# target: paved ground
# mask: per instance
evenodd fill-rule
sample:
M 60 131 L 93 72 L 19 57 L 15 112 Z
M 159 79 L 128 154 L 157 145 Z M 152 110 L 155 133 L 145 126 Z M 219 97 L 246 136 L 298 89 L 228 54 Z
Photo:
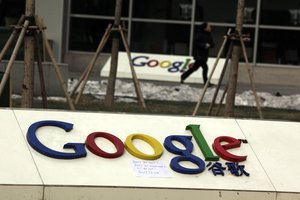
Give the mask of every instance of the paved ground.
M 256 88 L 258 92 L 267 92 L 272 94 L 273 95 L 289 95 L 300 94 L 300 87 L 290 86 L 271 85 L 270 85 L 256 85 Z M 238 92 L 241 92 L 247 90 L 251 90 L 251 86 L 247 84 L 239 84 L 238 87 Z

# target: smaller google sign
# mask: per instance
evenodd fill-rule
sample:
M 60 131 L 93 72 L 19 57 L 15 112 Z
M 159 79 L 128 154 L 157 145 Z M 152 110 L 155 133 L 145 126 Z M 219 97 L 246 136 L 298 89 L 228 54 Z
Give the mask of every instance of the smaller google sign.
M 67 143 L 62 147 L 66 149 L 72 149 L 75 151 L 70 153 L 56 151 L 47 147 L 46 145 L 40 142 L 36 135 L 36 131 L 41 127 L 49 126 L 58 127 L 69 133 L 73 128 L 73 124 L 61 121 L 38 121 L 29 126 L 27 133 L 27 140 L 33 149 L 46 156 L 58 159 L 79 159 L 87 156 L 86 148 L 92 153 L 100 157 L 114 159 L 121 157 L 126 149 L 132 156 L 145 160 L 155 160 L 160 158 L 163 154 L 164 150 L 176 155 L 169 164 L 171 169 L 179 173 L 186 174 L 197 174 L 202 173 L 205 169 L 206 165 L 203 159 L 197 155 L 193 154 L 194 145 L 192 141 L 192 136 L 196 141 L 198 146 L 203 154 L 205 161 L 218 161 L 220 157 L 225 160 L 232 162 L 241 162 L 247 159 L 247 155 L 236 155 L 229 152 L 228 149 L 239 148 L 241 144 L 241 141 L 235 138 L 227 136 L 220 136 L 215 138 L 211 148 L 208 144 L 204 136 L 200 130 L 200 125 L 191 124 L 186 126 L 186 130 L 190 131 L 192 135 L 170 135 L 166 137 L 162 143 L 156 139 L 149 135 L 138 133 L 129 134 L 123 143 L 117 136 L 110 133 L 100 131 L 91 133 L 86 137 L 84 142 L 80 143 Z M 102 150 L 101 147 L 96 144 L 95 139 L 99 137 L 105 138 L 115 146 L 116 151 L 112 153 Z M 154 152 L 153 154 L 147 154 L 139 150 L 134 144 L 133 140 L 142 140 L 147 143 L 153 148 Z M 189 168 L 181 165 L 180 162 L 190 162 L 197 166 L 196 168 Z M 179 148 L 174 142 L 180 143 L 185 148 Z
M 131 53 L 132 63 L 139 79 L 151 80 L 168 81 L 179 82 L 181 73 L 187 70 L 192 66 L 194 62 L 193 57 L 189 56 L 170 55 L 154 54 L 135 53 Z M 119 52 L 118 63 L 117 78 L 132 78 L 131 74 L 129 62 L 127 54 L 124 52 Z M 225 61 L 224 59 L 220 59 L 217 66 L 215 71 L 212 77 L 212 82 L 217 83 L 221 73 L 221 71 Z M 200 68 L 199 70 L 192 74 L 186 81 L 192 83 L 202 83 L 202 72 Z M 104 77 L 108 77 L 110 68 L 110 57 L 102 69 L 100 76 Z M 215 63 L 215 58 L 208 58 L 208 64 L 211 69 Z
M 133 58 L 132 61 L 134 67 L 148 67 L 152 68 L 155 67 L 159 67 L 165 69 L 170 73 L 177 73 L 186 71 L 189 68 L 193 66 L 193 64 L 192 59 L 188 58 L 185 58 L 184 61 L 179 61 L 163 60 L 151 59 L 150 56 L 137 56 Z

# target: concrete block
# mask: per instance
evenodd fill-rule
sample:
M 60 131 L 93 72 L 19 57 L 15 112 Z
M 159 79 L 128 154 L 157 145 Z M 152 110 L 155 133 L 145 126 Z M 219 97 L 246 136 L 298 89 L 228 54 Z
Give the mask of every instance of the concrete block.
M 44 77 L 47 96 L 64 96 L 63 90 L 60 83 L 55 71 L 55 69 L 52 63 L 50 62 L 45 62 L 47 63 L 43 63 Z M 11 79 L 13 94 L 22 94 L 23 73 L 24 69 L 24 62 L 22 61 L 15 61 L 14 65 L 11 72 Z M 34 89 L 34 95 L 37 96 L 41 96 L 40 84 L 38 72 L 37 64 L 35 64 L 35 68 Z M 69 65 L 60 63 L 59 65 L 62 76 L 65 83 L 67 84 L 68 76 L 68 66 Z M 2 61 L 0 64 L 0 71 L 4 71 L 8 63 L 8 61 Z

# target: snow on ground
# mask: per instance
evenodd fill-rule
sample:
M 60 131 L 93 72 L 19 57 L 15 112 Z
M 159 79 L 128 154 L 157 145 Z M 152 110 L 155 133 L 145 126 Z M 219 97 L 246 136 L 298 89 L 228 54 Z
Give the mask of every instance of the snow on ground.
M 202 94 L 202 88 L 192 87 L 186 84 L 180 85 L 161 85 L 154 83 L 144 82 L 140 81 L 141 88 L 143 95 L 145 99 L 154 100 L 182 101 L 194 102 L 198 102 L 200 97 Z M 261 101 L 261 107 L 284 108 L 289 109 L 300 110 L 300 94 L 288 96 L 282 96 L 278 97 L 266 92 L 258 92 L 258 95 Z M 134 85 L 132 81 L 131 82 L 119 80 L 116 80 L 115 95 L 118 101 L 136 101 L 136 95 Z M 107 83 L 108 81 L 104 80 L 100 82 L 96 81 L 88 81 L 84 90 L 84 94 L 91 94 L 96 98 L 103 99 L 106 93 Z M 251 106 L 255 106 L 255 99 L 252 91 L 244 91 L 242 94 L 236 94 L 235 105 Z M 212 99 L 215 92 L 215 88 L 213 87 L 207 90 L 204 96 L 203 102 L 211 102 Z M 68 87 L 70 92 L 73 89 L 77 81 L 78 80 L 69 80 Z M 223 90 L 220 90 L 217 99 L 217 103 L 220 101 Z

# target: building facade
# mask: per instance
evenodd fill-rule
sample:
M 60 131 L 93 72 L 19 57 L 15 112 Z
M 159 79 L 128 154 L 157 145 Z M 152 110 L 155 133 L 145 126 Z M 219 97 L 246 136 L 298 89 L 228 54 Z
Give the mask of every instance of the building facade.
M 153 53 L 171 55 L 192 55 L 193 38 L 198 26 L 204 21 L 210 22 L 213 29 L 212 33 L 216 44 L 210 55 L 215 58 L 229 28 L 235 28 L 237 1 L 201 0 L 123 0 L 122 15 L 122 25 L 128 29 L 128 39 L 132 52 Z M 243 33 L 250 35 L 251 41 L 246 44 L 249 60 L 256 66 L 264 66 L 286 68 L 299 68 L 300 56 L 300 0 L 285 0 L 283 4 L 281 0 L 246 0 L 245 4 Z M 68 62 L 72 58 L 78 58 L 90 55 L 95 51 L 108 24 L 113 23 L 115 7 L 115 1 L 109 0 L 50 0 L 36 0 L 36 12 L 44 18 L 49 38 L 53 41 L 53 49 L 60 62 Z M 0 0 L 1 10 L 1 31 L 7 30 L 6 26 L 19 16 L 24 8 L 25 0 Z M 103 57 L 108 56 L 112 45 L 108 43 L 104 48 Z
M 123 0 L 122 21 L 128 29 L 128 38 L 130 42 L 132 52 L 138 52 L 183 55 L 191 55 L 193 38 L 198 26 L 204 21 L 210 22 L 213 27 L 213 35 L 216 42 L 216 46 L 211 56 L 215 57 L 228 28 L 235 28 L 237 1 L 200 0 Z M 298 65 L 299 63 L 300 38 L 298 37 L 300 33 L 300 1 L 296 0 L 288 0 L 283 3 L 279 0 L 245 0 L 244 25 L 244 33 L 250 34 L 251 40 L 247 45 L 248 55 L 251 62 L 256 63 Z M 95 51 L 98 44 L 107 26 L 114 18 L 114 7 L 115 1 L 107 0 L 73 0 L 69 2 L 69 26 L 67 51 Z M 109 45 L 104 51 L 110 52 Z

